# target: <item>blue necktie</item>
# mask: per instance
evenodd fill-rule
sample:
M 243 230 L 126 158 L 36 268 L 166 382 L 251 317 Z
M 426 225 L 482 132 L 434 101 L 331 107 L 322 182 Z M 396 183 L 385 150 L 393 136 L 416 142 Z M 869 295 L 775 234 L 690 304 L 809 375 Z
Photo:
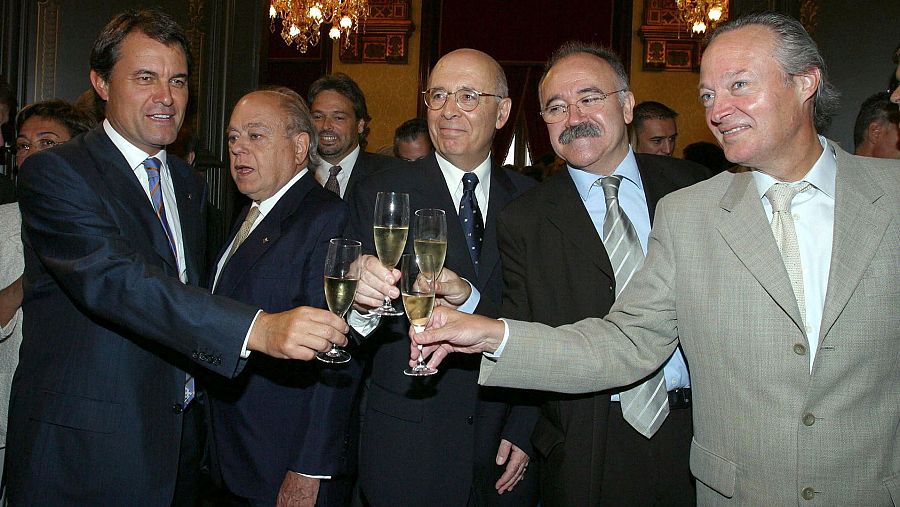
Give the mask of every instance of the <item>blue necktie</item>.
M 154 157 L 149 157 L 143 163 L 148 175 L 148 186 L 150 191 L 151 201 L 155 212 L 166 234 L 172 252 L 176 259 L 177 265 L 177 249 L 174 235 L 171 230 L 166 217 L 165 208 L 162 196 L 160 173 L 161 161 Z
M 166 217 L 164 204 L 162 196 L 160 173 L 161 165 L 161 161 L 155 157 L 148 157 L 143 163 L 148 175 L 148 186 L 150 191 L 151 201 L 155 212 L 166 234 L 168 241 L 170 247 L 177 264 L 177 249 L 174 235 L 171 230 Z M 185 380 L 183 408 L 186 408 L 193 399 L 195 395 L 195 379 L 188 373 Z
M 473 173 L 466 173 L 463 177 L 463 194 L 460 202 L 459 211 L 459 217 L 471 259 L 475 268 L 476 275 L 478 273 L 479 263 L 484 233 L 484 227 L 482 217 L 475 194 L 475 189 L 479 181 L 477 176 Z

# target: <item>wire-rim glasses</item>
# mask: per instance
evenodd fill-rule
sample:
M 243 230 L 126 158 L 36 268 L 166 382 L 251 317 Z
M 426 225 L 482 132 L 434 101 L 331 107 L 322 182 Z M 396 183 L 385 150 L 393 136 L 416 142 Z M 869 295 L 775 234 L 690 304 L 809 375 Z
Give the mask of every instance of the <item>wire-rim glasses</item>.
M 494 97 L 501 99 L 505 98 L 499 95 L 482 92 L 469 88 L 463 87 L 454 92 L 450 92 L 442 88 L 431 88 L 422 92 L 426 106 L 430 109 L 435 110 L 441 110 L 445 105 L 450 95 L 454 95 L 457 106 L 462 110 L 467 112 L 471 112 L 479 105 L 481 97 Z
M 602 107 L 604 100 L 615 94 L 627 90 L 624 88 L 607 93 L 603 92 L 591 94 L 581 98 L 573 103 L 558 103 L 549 105 L 539 112 L 546 124 L 557 123 L 566 119 L 573 105 L 583 114 L 587 114 Z

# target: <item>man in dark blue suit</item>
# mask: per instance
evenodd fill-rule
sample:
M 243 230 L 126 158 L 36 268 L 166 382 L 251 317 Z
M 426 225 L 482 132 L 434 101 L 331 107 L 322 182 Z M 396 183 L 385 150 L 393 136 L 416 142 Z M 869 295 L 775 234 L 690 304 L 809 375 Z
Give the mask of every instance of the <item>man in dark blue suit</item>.
M 350 318 L 357 330 L 372 334 L 363 345 L 375 345 L 362 429 L 359 475 L 362 494 L 371 506 L 424 504 L 438 506 L 493 505 L 527 506 L 536 504 L 537 486 L 535 472 L 526 470 L 532 450 L 529 439 L 538 417 L 538 407 L 520 403 L 522 394 L 506 390 L 481 389 L 477 385 L 477 368 L 470 357 L 447 365 L 434 377 L 408 377 L 404 375 L 409 353 L 408 323 L 405 318 L 375 318 L 364 309 L 379 306 L 384 296 L 399 297 L 399 289 L 385 280 L 397 281 L 400 271 L 386 269 L 374 256 L 366 256 L 364 272 L 357 292 L 356 310 Z M 457 283 L 440 287 L 446 301 L 485 315 L 497 315 L 501 304 L 502 272 L 497 241 L 497 216 L 509 202 L 536 183 L 531 179 L 496 166 L 491 159 L 491 146 L 496 130 L 506 124 L 511 107 L 505 74 L 497 62 L 479 50 L 461 49 L 443 56 L 432 71 L 426 96 L 429 131 L 437 152 L 411 164 L 374 174 L 358 184 L 351 197 L 351 237 L 362 240 L 365 252 L 374 253 L 373 228 L 374 202 L 377 191 L 408 192 L 411 212 L 421 208 L 441 208 L 447 212 L 448 247 L 442 279 L 451 276 Z M 472 256 L 458 211 L 465 198 L 475 198 L 483 233 L 479 257 Z M 464 190 L 473 177 L 478 178 L 474 190 Z M 472 292 L 468 283 L 461 283 L 457 273 L 471 282 Z M 407 252 L 412 250 L 412 241 L 407 242 Z
M 23 341 L 12 389 L 5 475 L 11 505 L 169 505 L 193 500 L 176 494 L 177 479 L 191 475 L 185 450 L 197 447 L 181 436 L 197 415 L 191 371 L 199 364 L 228 378 L 238 373 L 252 350 L 279 357 L 311 359 L 317 350 L 329 350 L 331 341 L 343 345 L 346 324 L 328 311 L 305 307 L 273 315 L 198 288 L 203 272 L 204 191 L 185 163 L 166 155 L 165 146 L 174 141 L 184 116 L 190 55 L 184 32 L 169 16 L 151 9 L 118 14 L 101 33 L 92 49 L 90 78 L 97 94 L 107 103 L 104 125 L 55 148 L 30 156 L 20 172 L 21 206 L 26 260 Z
M 235 106 L 227 131 L 231 172 L 240 192 L 252 200 L 236 223 L 230 240 L 220 253 L 212 282 L 213 292 L 275 313 L 301 305 L 324 307 L 324 266 L 329 240 L 341 235 L 348 218 L 347 204 L 317 183 L 309 167 L 316 165 L 316 137 L 312 119 L 301 97 L 292 91 L 279 89 L 249 93 Z M 346 504 L 346 492 L 327 479 L 346 472 L 345 437 L 360 371 L 354 362 L 342 367 L 315 362 L 297 364 L 293 361 L 254 355 L 236 381 L 218 384 L 209 389 L 213 438 L 224 485 L 235 495 L 253 505 L 275 505 L 276 500 L 290 504 L 305 498 L 310 504 L 338 506 Z

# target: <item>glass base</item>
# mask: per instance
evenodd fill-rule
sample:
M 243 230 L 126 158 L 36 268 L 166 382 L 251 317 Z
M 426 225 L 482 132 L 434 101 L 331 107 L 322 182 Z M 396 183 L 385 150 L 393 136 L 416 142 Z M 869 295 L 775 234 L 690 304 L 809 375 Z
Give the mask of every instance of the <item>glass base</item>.
M 381 316 L 402 316 L 406 314 L 402 311 L 398 310 L 388 303 L 381 306 L 370 311 L 370 313 Z
M 333 346 L 332 349 L 327 352 L 318 352 L 315 358 L 323 362 L 334 364 L 339 364 L 348 362 L 351 358 L 350 354 L 344 350 Z
M 414 367 L 408 368 L 403 371 L 404 374 L 408 376 L 429 376 L 438 373 L 438 370 L 429 367 L 424 364 L 419 364 Z

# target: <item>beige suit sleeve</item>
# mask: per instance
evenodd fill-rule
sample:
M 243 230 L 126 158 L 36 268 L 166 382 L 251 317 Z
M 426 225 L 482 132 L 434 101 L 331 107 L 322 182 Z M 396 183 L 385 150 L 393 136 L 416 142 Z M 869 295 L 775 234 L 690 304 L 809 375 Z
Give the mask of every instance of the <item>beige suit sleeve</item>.
M 587 319 L 570 325 L 554 328 L 541 324 L 508 320 L 509 338 L 501 357 L 495 361 L 484 357 L 482 361 L 479 383 L 483 385 L 543 390 L 566 393 L 589 393 L 630 384 L 654 372 L 673 352 L 678 342 L 675 289 L 677 274 L 677 245 L 668 221 L 663 198 L 658 207 L 653 230 L 650 235 L 648 256 L 642 269 L 638 272 L 604 319 Z

